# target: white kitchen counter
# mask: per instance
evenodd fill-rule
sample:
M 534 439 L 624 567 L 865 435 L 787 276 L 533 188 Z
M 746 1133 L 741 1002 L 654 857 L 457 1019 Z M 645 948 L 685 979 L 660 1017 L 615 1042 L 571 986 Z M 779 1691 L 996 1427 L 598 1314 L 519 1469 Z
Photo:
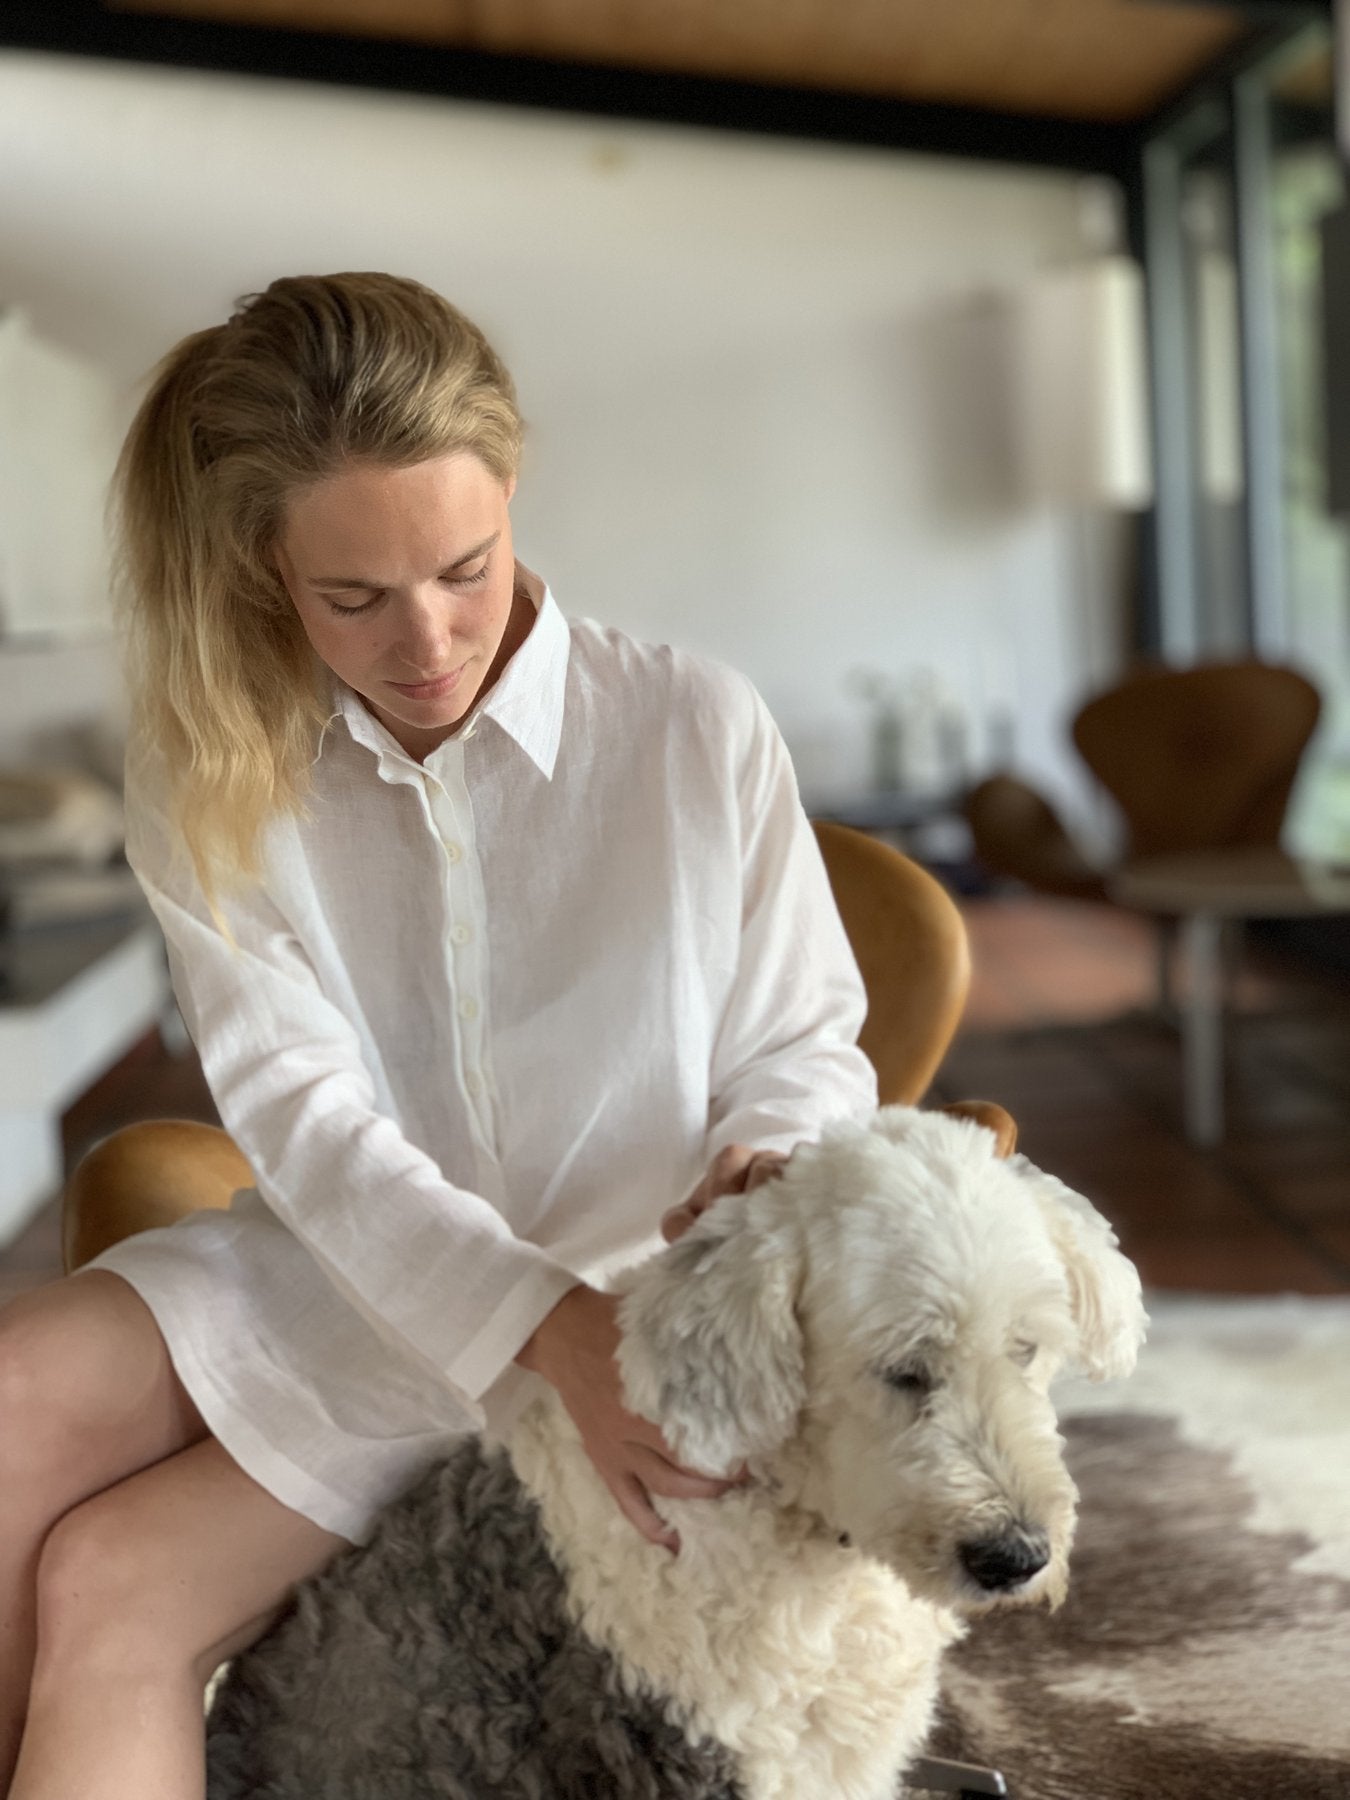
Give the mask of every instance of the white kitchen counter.
M 60 1119 L 66 1109 L 158 1022 L 170 1004 L 171 992 L 162 937 L 147 908 L 130 917 L 88 925 L 64 925 L 16 931 L 3 945 L 6 984 L 0 991 L 0 1247 L 15 1237 L 64 1180 Z

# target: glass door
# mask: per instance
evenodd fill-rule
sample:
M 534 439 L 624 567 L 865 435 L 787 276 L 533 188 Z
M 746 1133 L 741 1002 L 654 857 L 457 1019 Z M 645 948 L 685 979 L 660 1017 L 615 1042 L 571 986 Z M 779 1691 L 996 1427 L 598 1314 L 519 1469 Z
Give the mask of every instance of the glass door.
M 1285 842 L 1294 851 L 1350 860 L 1350 484 L 1338 472 L 1350 468 L 1350 372 L 1344 421 L 1328 416 L 1326 346 L 1350 369 L 1350 200 L 1334 130 L 1332 41 L 1329 26 L 1306 26 L 1179 113 L 1144 147 L 1144 213 L 1157 471 L 1155 648 L 1172 664 L 1251 654 L 1298 667 L 1317 684 L 1324 713 L 1291 807 Z M 1345 293 L 1328 307 L 1324 298 L 1328 243 L 1343 245 Z M 1328 239 L 1327 217 L 1338 218 L 1342 239 Z M 1332 485 L 1348 490 L 1333 511 Z
M 1201 103 L 1148 146 L 1144 160 L 1148 208 L 1147 244 L 1157 473 L 1158 647 L 1169 661 L 1181 663 L 1244 652 L 1251 635 L 1246 513 L 1245 461 L 1233 132 L 1228 106 L 1213 100 Z
M 1330 510 L 1328 413 L 1324 375 L 1327 333 L 1350 333 L 1350 293 L 1343 296 L 1347 314 L 1324 305 L 1324 221 L 1346 201 L 1346 182 L 1334 139 L 1332 55 L 1329 32 L 1320 43 L 1316 36 L 1269 81 L 1270 132 L 1269 221 L 1277 362 L 1280 464 L 1279 493 L 1283 615 L 1276 640 L 1263 648 L 1303 669 L 1323 691 L 1324 715 L 1290 812 L 1291 848 L 1350 860 L 1350 518 Z

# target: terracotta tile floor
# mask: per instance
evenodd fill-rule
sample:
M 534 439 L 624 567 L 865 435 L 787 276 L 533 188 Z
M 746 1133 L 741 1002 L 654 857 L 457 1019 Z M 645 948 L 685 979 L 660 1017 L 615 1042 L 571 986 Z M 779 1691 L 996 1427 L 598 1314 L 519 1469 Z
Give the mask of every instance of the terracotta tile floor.
M 1225 1144 L 1207 1154 L 1191 1150 L 1180 1134 L 1179 1049 L 1174 1032 L 1154 1012 L 1155 942 L 1143 921 L 1096 907 L 1018 898 L 964 901 L 976 971 L 963 1027 L 935 1085 L 933 1100 L 980 1097 L 998 1100 L 1017 1117 L 1025 1153 L 1095 1200 L 1113 1221 L 1150 1286 L 1234 1292 L 1350 1292 L 1350 980 L 1311 972 L 1249 944 L 1232 985 L 1227 1092 L 1230 1127 Z M 194 1056 L 169 1059 L 153 1034 L 73 1107 L 62 1123 L 68 1168 L 100 1136 L 132 1119 L 159 1116 L 216 1119 Z M 53 1200 L 0 1258 L 0 1299 L 54 1277 L 60 1270 L 58 1206 Z
M 1224 1143 L 1209 1152 L 1194 1151 L 1182 1137 L 1179 1046 L 1175 1032 L 1156 1011 L 1156 939 L 1144 920 L 1092 906 L 1007 898 L 965 902 L 975 973 L 963 1026 L 936 1083 L 936 1098 L 985 1097 L 997 1100 L 1017 1117 L 1023 1151 L 1088 1196 L 1110 1217 L 1149 1286 L 1233 1292 L 1350 1292 L 1350 980 L 1296 964 L 1249 939 L 1231 972 L 1226 1030 L 1228 1131 Z

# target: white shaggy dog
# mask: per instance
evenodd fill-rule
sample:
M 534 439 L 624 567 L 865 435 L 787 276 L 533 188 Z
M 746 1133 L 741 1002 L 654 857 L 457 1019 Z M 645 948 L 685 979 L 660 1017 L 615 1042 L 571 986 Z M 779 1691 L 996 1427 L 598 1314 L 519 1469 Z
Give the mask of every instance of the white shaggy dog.
M 452 1500 L 432 1479 L 344 1573 L 341 1559 L 269 1638 L 239 1660 L 213 1725 L 220 1749 L 210 1792 L 364 1800 L 368 1794 L 681 1796 L 701 1800 L 890 1800 L 929 1728 L 943 1650 L 965 1630 L 964 1617 L 994 1604 L 1062 1598 L 1076 1502 L 1047 1388 L 1066 1365 L 1101 1379 L 1131 1369 L 1145 1324 L 1137 1275 L 1090 1204 L 1020 1158 L 998 1161 L 990 1132 L 947 1115 L 892 1108 L 796 1150 L 782 1174 L 746 1196 L 727 1196 L 625 1284 L 620 1360 L 630 1406 L 658 1423 L 681 1460 L 718 1475 L 747 1462 L 754 1480 L 717 1501 L 658 1503 L 681 1535 L 677 1557 L 644 1541 L 618 1512 L 553 1391 L 544 1388 L 511 1433 L 508 1465 L 482 1458 L 454 1487 L 455 1529 L 432 1548 L 426 1537 Z M 421 1737 L 406 1787 L 393 1785 L 378 1720 L 400 1705 Z M 339 1693 L 334 1720 L 311 1731 L 295 1768 L 236 1761 L 262 1741 L 298 1758 L 295 1719 Z M 566 1774 L 566 1747 L 580 1732 L 605 1745 L 604 1777 Z M 499 1547 L 525 1513 L 544 1534 L 537 1563 Z M 558 1571 L 549 1624 L 525 1604 L 539 1567 Z M 337 1745 L 358 1729 L 377 1773 L 356 1775 Z M 500 1621 L 469 1647 L 467 1583 L 478 1582 L 472 1610 Z M 562 1668 L 559 1619 L 593 1661 Z M 439 1738 L 426 1737 L 431 1701 L 407 1699 L 416 1683 L 440 1703 Z M 432 1615 L 426 1636 L 411 1645 L 402 1622 L 412 1611 Z M 508 1751 L 501 1711 L 506 1692 L 520 1717 Z M 380 1658 L 397 1633 L 397 1660 L 383 1689 Z M 485 1744 L 498 1756 L 483 1787 Z M 354 1618 L 361 1580 L 372 1598 Z
M 692 1730 L 732 1749 L 749 1800 L 882 1800 L 923 1742 L 936 1692 L 940 1652 L 962 1632 L 961 1615 L 1001 1600 L 1062 1599 L 1076 1503 L 1046 1389 L 1066 1363 L 1100 1379 L 1131 1370 L 1145 1325 L 1137 1274 L 1090 1203 L 1020 1158 L 998 1161 L 990 1132 L 941 1114 L 889 1107 L 866 1130 L 837 1129 L 795 1152 L 782 1176 L 746 1197 L 726 1197 L 679 1242 L 635 1276 L 622 1310 L 621 1366 L 631 1407 L 659 1423 L 677 1455 L 697 1468 L 723 1474 L 748 1459 L 757 1485 L 716 1502 L 661 1503 L 682 1536 L 678 1558 L 651 1551 L 618 1515 L 556 1404 L 542 1406 L 518 1431 L 511 1453 L 566 1567 L 576 1616 L 631 1676 L 673 1700 Z

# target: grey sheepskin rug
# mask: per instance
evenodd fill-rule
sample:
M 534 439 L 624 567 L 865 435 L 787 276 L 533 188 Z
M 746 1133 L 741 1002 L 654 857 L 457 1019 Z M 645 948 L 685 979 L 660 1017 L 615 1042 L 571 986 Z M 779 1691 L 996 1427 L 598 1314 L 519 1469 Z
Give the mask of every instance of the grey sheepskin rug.
M 522 1489 L 505 1452 L 470 1438 L 383 1515 L 372 1541 L 343 1553 L 320 1575 L 300 1586 L 290 1609 L 260 1643 L 234 1661 L 216 1694 L 208 1720 L 208 1800 L 569 1800 L 743 1800 L 726 1753 L 714 1745 L 692 1746 L 654 1698 L 624 1693 L 612 1658 L 586 1641 L 565 1615 L 563 1580 L 546 1547 L 536 1504 Z

